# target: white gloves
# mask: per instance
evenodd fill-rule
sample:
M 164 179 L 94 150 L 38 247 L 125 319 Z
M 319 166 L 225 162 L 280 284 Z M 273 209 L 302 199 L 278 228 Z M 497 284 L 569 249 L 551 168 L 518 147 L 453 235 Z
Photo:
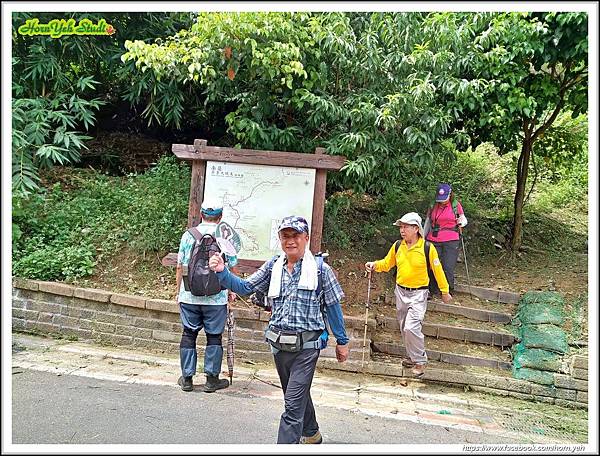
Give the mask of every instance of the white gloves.
M 464 214 L 462 214 L 458 217 L 457 221 L 458 225 L 462 228 L 464 228 L 468 223 L 467 219 Z

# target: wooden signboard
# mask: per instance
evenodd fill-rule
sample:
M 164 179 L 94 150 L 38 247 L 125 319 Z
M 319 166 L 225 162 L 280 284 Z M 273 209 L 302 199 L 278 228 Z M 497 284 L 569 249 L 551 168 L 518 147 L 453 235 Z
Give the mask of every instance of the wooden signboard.
M 193 145 L 177 144 L 172 144 L 172 151 L 179 159 L 192 161 L 192 169 L 188 214 L 188 228 L 197 225 L 200 221 L 200 208 L 204 197 L 207 178 L 207 162 L 222 162 L 275 167 L 306 168 L 315 170 L 310 233 L 310 248 L 313 253 L 319 252 L 321 248 L 326 184 L 326 174 L 328 170 L 339 170 L 345 162 L 345 157 L 325 155 L 323 148 L 317 148 L 314 154 L 244 149 L 208 146 L 206 140 L 196 139 Z M 258 259 L 244 259 L 243 247 L 239 257 L 238 269 L 243 272 L 252 272 L 270 258 Z M 170 253 L 161 261 L 164 266 L 176 266 L 177 253 Z M 285 215 L 304 215 L 306 214 L 289 214 Z

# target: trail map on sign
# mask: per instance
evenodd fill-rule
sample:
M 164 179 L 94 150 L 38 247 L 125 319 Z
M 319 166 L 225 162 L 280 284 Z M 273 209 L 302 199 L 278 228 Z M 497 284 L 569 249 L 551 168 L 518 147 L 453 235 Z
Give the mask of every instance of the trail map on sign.
M 224 202 L 223 220 L 233 227 L 241 238 L 242 248 L 238 258 L 256 260 L 269 260 L 273 255 L 282 253 L 278 239 L 277 228 L 283 217 L 290 215 L 298 215 L 304 217 L 311 227 L 316 169 L 206 161 L 206 179 L 204 193 L 205 198 L 212 197 Z

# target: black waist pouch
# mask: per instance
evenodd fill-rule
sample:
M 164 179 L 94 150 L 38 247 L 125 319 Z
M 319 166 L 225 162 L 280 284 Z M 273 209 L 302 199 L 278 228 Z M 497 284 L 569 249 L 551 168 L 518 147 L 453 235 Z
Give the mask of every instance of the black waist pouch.
M 265 332 L 265 338 L 275 349 L 287 352 L 297 352 L 302 350 L 302 332 L 300 331 L 279 330 L 274 328 L 268 328 Z
M 297 352 L 303 349 L 305 343 L 317 341 L 324 330 L 310 331 L 303 331 L 281 330 L 270 326 L 265 332 L 265 338 L 275 349 L 287 352 Z

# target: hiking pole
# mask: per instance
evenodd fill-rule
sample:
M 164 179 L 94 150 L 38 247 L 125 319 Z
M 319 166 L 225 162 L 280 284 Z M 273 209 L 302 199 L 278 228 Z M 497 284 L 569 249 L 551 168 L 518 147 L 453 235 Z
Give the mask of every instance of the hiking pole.
M 365 314 L 364 335 L 363 339 L 362 356 L 361 369 L 362 369 L 364 365 L 364 361 L 366 344 L 366 339 L 368 323 L 368 314 L 370 297 L 371 283 L 371 271 L 368 271 L 368 287 Z
M 464 237 L 462 233 L 462 228 L 461 226 L 460 233 L 460 237 L 462 245 L 463 251 L 463 255 L 464 259 L 468 285 L 469 289 L 469 293 L 472 297 L 471 285 L 468 267 L 468 265 L 465 246 L 464 241 Z

